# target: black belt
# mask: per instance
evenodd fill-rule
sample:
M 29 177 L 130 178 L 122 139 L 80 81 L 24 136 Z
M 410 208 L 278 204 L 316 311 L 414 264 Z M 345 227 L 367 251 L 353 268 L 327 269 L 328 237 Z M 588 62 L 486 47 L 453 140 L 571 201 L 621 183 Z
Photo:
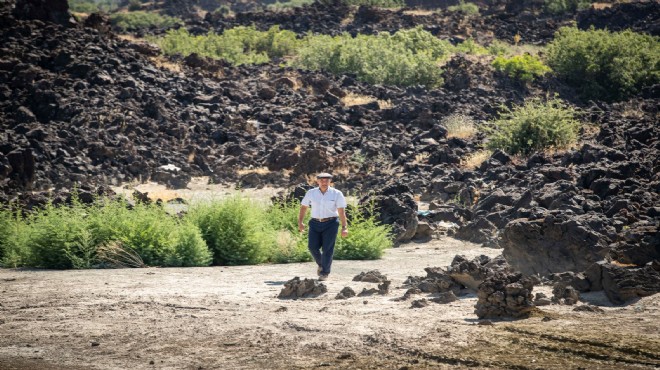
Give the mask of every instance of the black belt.
M 324 222 L 332 220 L 336 220 L 338 218 L 336 217 L 331 217 L 327 218 L 313 218 L 311 219 L 319 222 Z

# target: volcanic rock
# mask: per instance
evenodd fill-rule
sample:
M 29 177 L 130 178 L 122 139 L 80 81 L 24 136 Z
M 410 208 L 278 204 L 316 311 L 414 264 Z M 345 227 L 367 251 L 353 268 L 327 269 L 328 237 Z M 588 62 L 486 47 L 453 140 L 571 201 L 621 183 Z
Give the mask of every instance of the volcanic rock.
M 510 273 L 510 274 L 498 272 L 484 281 L 478 288 L 478 301 L 475 307 L 475 312 L 480 319 L 487 318 L 500 318 L 505 317 L 520 318 L 527 317 L 530 313 L 534 306 L 532 300 L 532 292 L 534 285 L 532 281 L 528 278 L 523 278 L 522 273 Z
M 301 280 L 298 276 L 293 279 L 287 281 L 277 298 L 284 299 L 312 298 L 327 293 L 327 288 L 325 284 L 321 283 L 317 280 L 311 279 L 307 279 Z
M 370 270 L 372 271 L 362 272 L 354 277 L 353 281 L 365 282 L 376 283 L 382 283 L 387 280 L 387 277 L 381 273 L 377 270 Z

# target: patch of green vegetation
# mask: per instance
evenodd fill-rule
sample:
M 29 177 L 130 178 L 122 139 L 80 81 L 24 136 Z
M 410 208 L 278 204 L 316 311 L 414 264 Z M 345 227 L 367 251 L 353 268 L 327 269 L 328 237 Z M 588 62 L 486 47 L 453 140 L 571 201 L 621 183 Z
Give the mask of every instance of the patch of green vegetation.
M 528 54 L 524 54 L 522 55 L 517 55 L 509 58 L 502 56 L 496 57 L 492 64 L 496 70 L 507 74 L 509 77 L 518 79 L 526 83 L 533 81 L 537 77 L 539 77 L 552 70 L 548 66 L 544 65 L 538 58 Z
M 588 0 L 544 0 L 544 10 L 548 13 L 557 15 L 561 14 L 570 13 L 575 13 L 580 10 L 586 9 L 590 7 L 592 1 Z
M 547 47 L 546 54 L 547 64 L 563 79 L 578 90 L 586 98 L 593 98 L 605 100 L 621 100 L 638 93 L 644 87 L 660 83 L 660 37 L 628 31 L 614 32 L 591 29 L 583 31 L 573 27 L 563 27 L 556 32 L 555 38 Z
M 472 38 L 470 38 L 458 44 L 454 48 L 454 52 L 461 52 L 469 54 L 480 55 L 484 55 L 489 53 L 489 50 L 475 42 Z
M 384 8 L 397 8 L 405 6 L 405 0 L 342 0 L 343 3 L 347 5 L 360 6 L 364 5 L 367 6 L 377 7 Z
M 207 266 L 212 263 L 219 265 L 243 265 L 267 262 L 284 263 L 311 261 L 311 257 L 307 249 L 307 233 L 300 234 L 297 229 L 298 202 L 266 206 L 245 198 L 234 197 L 195 205 L 182 217 L 169 215 L 161 205 L 138 203 L 130 207 L 124 200 L 99 199 L 92 205 L 82 205 L 74 198 L 72 205 L 57 206 L 50 204 L 25 216 L 0 208 L 0 266 L 9 267 L 26 266 L 59 269 L 104 267 L 117 265 L 127 267 L 148 266 Z M 382 253 L 382 249 L 392 245 L 388 227 L 379 225 L 374 218 L 359 215 L 349 220 L 352 236 L 340 242 L 339 258 L 362 259 L 378 258 Z
M 515 106 L 511 109 L 505 107 L 500 116 L 487 131 L 489 135 L 488 149 L 500 149 L 512 155 L 520 154 L 528 155 L 538 151 L 562 149 L 568 148 L 576 142 L 579 129 L 581 124 L 574 109 L 566 105 L 559 99 L 544 101 L 538 98 L 529 99 L 523 106 Z
M 459 4 L 458 5 L 450 6 L 447 8 L 448 11 L 453 12 L 460 12 L 464 14 L 472 16 L 479 15 L 479 6 L 473 3 L 467 3 L 463 0 L 460 0 Z
M 280 58 L 294 53 L 300 42 L 296 37 L 295 33 L 285 30 L 280 30 L 278 26 L 273 26 L 266 32 L 259 31 L 253 26 L 248 27 L 240 26 L 224 31 L 220 36 L 212 32 L 206 35 L 195 36 L 190 34 L 185 29 L 171 30 L 162 38 L 153 38 L 152 41 L 159 45 L 165 54 L 179 54 L 186 56 L 195 53 L 200 55 L 218 59 L 223 59 L 235 65 L 248 64 L 261 64 L 269 62 L 271 58 Z
M 276 1 L 275 3 L 267 5 L 266 9 L 272 11 L 279 11 L 299 7 L 310 5 L 314 3 L 314 0 L 289 0 L 284 2 Z
M 335 248 L 335 258 L 341 260 L 363 260 L 378 259 L 382 257 L 384 250 L 392 247 L 393 243 L 391 236 L 391 226 L 380 224 L 373 215 L 370 217 L 365 216 L 365 212 L 358 207 L 353 207 L 349 212 L 350 219 L 348 236 L 344 238 L 338 237 Z M 372 208 L 367 214 L 376 214 Z
M 113 11 L 117 9 L 119 5 L 119 0 L 68 0 L 69 8 L 72 12 L 85 13 L 89 14 L 96 12 L 109 12 Z
M 399 31 L 392 35 L 386 32 L 374 36 L 360 35 L 353 37 L 347 34 L 332 37 L 326 35 L 312 36 L 305 38 L 292 65 L 305 69 L 327 71 L 334 74 L 354 73 L 361 80 L 368 83 L 404 86 L 423 85 L 430 87 L 442 85 L 442 71 L 439 67 L 439 63 L 448 57 L 452 49 L 451 44 L 438 38 L 418 27 L 414 29 Z
M 110 20 L 113 25 L 123 31 L 133 31 L 150 28 L 170 28 L 184 23 L 180 19 L 173 17 L 161 15 L 156 13 L 141 11 L 131 11 L 133 12 L 119 13 L 114 13 L 110 16 Z

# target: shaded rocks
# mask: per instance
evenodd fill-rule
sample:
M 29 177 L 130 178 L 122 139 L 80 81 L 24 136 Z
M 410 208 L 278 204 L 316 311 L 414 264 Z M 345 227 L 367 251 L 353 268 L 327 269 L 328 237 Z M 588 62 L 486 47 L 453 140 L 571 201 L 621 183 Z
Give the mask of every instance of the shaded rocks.
M 424 298 L 421 299 L 417 300 L 416 300 L 411 303 L 411 309 L 418 308 L 423 308 L 429 306 L 429 301 Z
M 604 258 L 608 253 L 606 237 L 596 230 L 602 231 L 599 226 L 604 227 L 599 216 L 593 215 L 568 216 L 557 213 L 547 213 L 544 218 L 532 219 L 518 219 L 511 222 L 504 229 L 500 245 L 504 248 L 504 256 L 513 268 L 529 275 L 568 271 L 582 271 L 595 262 Z
M 311 279 L 306 279 L 302 280 L 298 277 L 296 277 L 286 282 L 277 298 L 285 299 L 312 298 L 327 293 L 327 288 L 325 284 L 321 283 L 317 280 Z
M 470 260 L 461 255 L 456 255 L 446 273 L 455 281 L 472 290 L 477 291 L 479 285 L 496 271 L 508 271 L 508 265 L 502 256 L 492 259 L 488 256 L 482 255 Z
M 544 293 L 540 292 L 539 292 L 535 294 L 534 305 L 537 306 L 543 306 L 552 304 L 552 300 L 545 295 Z
M 435 303 L 444 304 L 450 303 L 455 301 L 458 300 L 457 296 L 455 295 L 453 291 L 448 291 L 446 292 L 438 293 L 435 297 L 431 298 L 430 301 Z
M 460 293 L 461 285 L 452 279 L 442 268 L 434 267 L 424 268 L 427 273 L 427 277 L 419 277 L 409 276 L 402 286 L 409 287 L 407 294 L 409 291 L 412 295 L 417 291 L 421 293 L 440 293 L 450 291 L 452 291 L 456 294 Z
M 612 264 L 599 264 L 602 278 L 601 283 L 602 287 L 610 301 L 615 304 L 622 304 L 639 297 L 645 297 L 660 292 L 660 264 L 657 260 L 642 267 L 629 267 L 619 266 Z
M 583 305 L 580 305 L 573 308 L 573 311 L 578 312 L 585 312 L 600 313 L 604 313 L 605 311 L 599 307 L 587 304 Z
M 347 299 L 356 296 L 356 292 L 351 288 L 349 287 L 345 287 L 336 295 L 335 299 Z
M 553 293 L 552 302 L 558 304 L 575 305 L 579 300 L 579 293 L 576 289 L 571 286 L 567 286 L 561 283 L 553 286 Z
M 73 26 L 76 24 L 69 11 L 68 0 L 17 0 L 14 9 L 13 14 L 17 19 L 36 20 L 55 23 L 65 26 Z
M 370 270 L 372 271 L 362 272 L 354 277 L 353 281 L 365 282 L 376 283 L 382 283 L 386 281 L 387 281 L 387 277 L 381 273 L 377 270 Z
M 532 279 L 523 277 L 522 273 L 510 273 L 512 274 L 498 272 L 484 281 L 478 288 L 478 301 L 475 307 L 475 312 L 480 319 L 487 318 L 500 318 L 504 317 L 521 318 L 528 317 L 534 307 L 532 295 L 532 291 L 534 286 Z
M 378 285 L 378 289 L 371 288 L 369 289 L 363 288 L 362 292 L 361 292 L 357 295 L 361 297 L 365 296 L 368 296 L 376 294 L 385 295 L 389 293 L 389 288 L 391 284 L 391 281 L 387 280 L 382 283 Z
M 379 215 L 379 221 L 385 224 L 391 225 L 394 238 L 395 245 L 411 240 L 415 235 L 418 226 L 417 209 L 417 205 L 409 187 L 402 184 L 392 184 L 385 187 L 377 193 L 371 194 L 360 200 L 360 205 L 368 205 L 373 203 Z

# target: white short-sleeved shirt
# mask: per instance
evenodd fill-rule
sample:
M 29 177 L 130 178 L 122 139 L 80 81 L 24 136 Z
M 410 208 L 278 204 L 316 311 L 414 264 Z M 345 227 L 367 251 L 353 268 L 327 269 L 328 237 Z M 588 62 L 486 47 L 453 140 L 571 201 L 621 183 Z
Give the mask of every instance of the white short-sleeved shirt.
M 302 205 L 311 207 L 311 218 L 321 218 L 338 217 L 337 208 L 345 208 L 347 205 L 346 200 L 342 192 L 332 187 L 328 187 L 327 191 L 323 194 L 318 187 L 308 190 L 301 202 Z

